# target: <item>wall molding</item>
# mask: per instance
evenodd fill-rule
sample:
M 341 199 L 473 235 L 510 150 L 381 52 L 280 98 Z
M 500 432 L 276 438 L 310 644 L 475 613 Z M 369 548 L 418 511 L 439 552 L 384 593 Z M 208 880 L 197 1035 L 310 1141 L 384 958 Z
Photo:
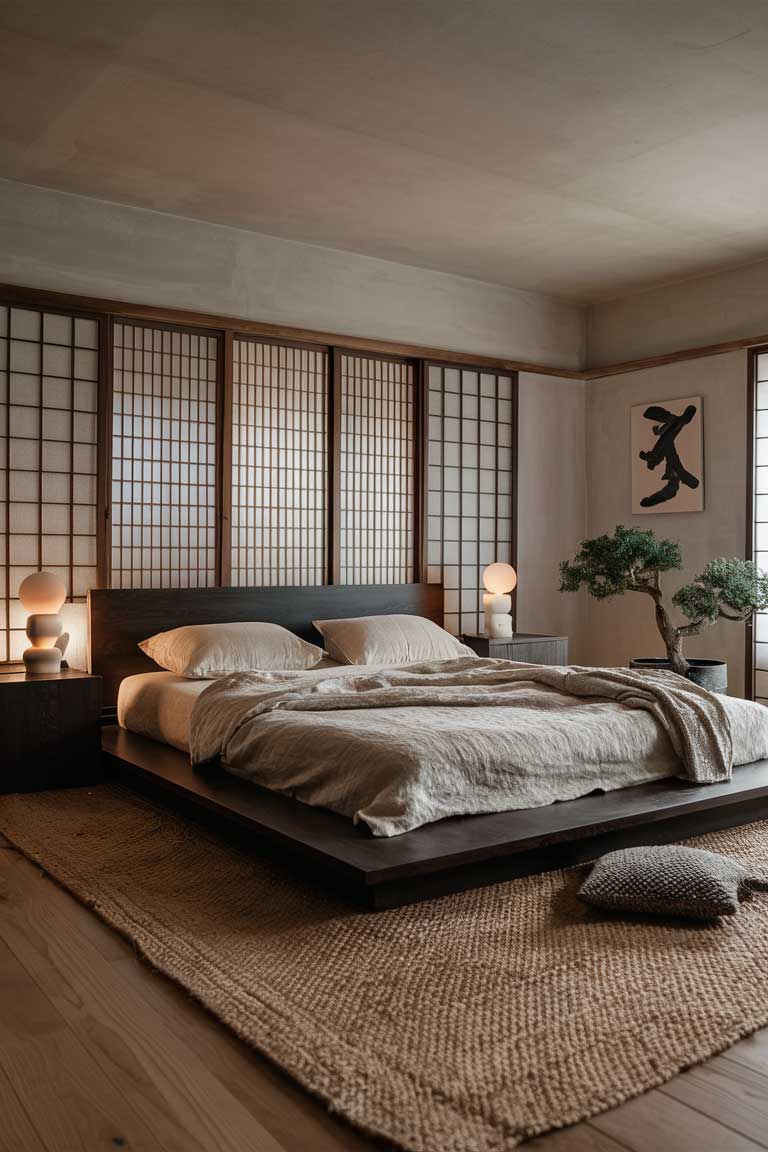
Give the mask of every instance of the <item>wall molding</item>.
M 733 351 L 747 349 L 768 343 L 768 333 L 755 336 L 741 338 L 709 345 L 683 349 L 668 353 L 604 366 L 589 367 L 581 373 L 582 380 L 598 379 L 684 361 L 724 354 Z

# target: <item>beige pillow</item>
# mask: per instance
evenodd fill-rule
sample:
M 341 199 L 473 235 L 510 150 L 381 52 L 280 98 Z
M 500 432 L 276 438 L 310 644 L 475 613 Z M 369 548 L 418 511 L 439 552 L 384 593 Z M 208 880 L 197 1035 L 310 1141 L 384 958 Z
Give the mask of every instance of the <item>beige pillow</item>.
M 151 637 L 138 645 L 143 652 L 163 668 L 190 679 L 219 679 L 234 672 L 304 670 L 316 665 L 325 655 L 322 649 L 306 642 L 280 625 L 261 622 L 232 623 L 183 626 Z
M 395 614 L 332 620 L 314 620 L 314 625 L 323 636 L 329 655 L 337 661 L 355 665 L 390 665 L 413 662 L 450 659 L 462 656 L 475 656 L 474 652 L 432 621 L 422 617 Z

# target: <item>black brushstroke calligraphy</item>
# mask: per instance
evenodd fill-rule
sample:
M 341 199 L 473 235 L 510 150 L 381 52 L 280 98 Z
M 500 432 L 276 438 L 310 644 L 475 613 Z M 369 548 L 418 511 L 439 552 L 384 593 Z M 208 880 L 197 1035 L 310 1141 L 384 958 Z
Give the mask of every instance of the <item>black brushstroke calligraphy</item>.
M 665 469 L 662 478 L 666 483 L 655 492 L 643 498 L 640 503 L 643 508 L 653 507 L 671 500 L 675 498 L 682 484 L 694 490 L 699 487 L 700 480 L 684 467 L 679 455 L 675 442 L 682 429 L 692 421 L 698 411 L 695 405 L 688 405 L 681 415 L 676 415 L 660 405 L 651 405 L 643 413 L 644 418 L 654 421 L 653 434 L 657 437 L 656 444 L 648 451 L 640 451 L 639 455 L 651 470 L 656 469 L 664 461 Z

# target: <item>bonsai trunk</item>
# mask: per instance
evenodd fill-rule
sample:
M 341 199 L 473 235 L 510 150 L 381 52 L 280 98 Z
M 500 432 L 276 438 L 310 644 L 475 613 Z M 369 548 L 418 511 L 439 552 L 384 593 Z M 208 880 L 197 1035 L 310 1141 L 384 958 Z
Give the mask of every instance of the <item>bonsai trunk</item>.
M 655 598 L 655 609 L 657 626 L 666 646 L 667 654 L 672 670 L 682 676 L 687 676 L 689 666 L 683 655 L 682 648 L 682 637 L 678 629 L 673 626 L 659 596 Z

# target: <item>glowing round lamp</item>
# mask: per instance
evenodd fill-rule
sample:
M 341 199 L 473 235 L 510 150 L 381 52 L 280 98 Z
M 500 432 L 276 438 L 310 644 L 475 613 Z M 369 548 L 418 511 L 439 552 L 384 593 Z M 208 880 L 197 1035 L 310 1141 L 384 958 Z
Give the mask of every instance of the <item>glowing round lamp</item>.
M 486 636 L 493 638 L 511 637 L 513 633 L 511 613 L 511 598 L 509 594 L 517 585 L 517 575 L 513 567 L 505 563 L 495 563 L 488 566 L 483 573 L 483 583 L 486 590 L 483 597 Z
M 55 644 L 63 629 L 63 622 L 58 613 L 66 599 L 66 587 L 60 578 L 51 573 L 37 571 L 24 579 L 19 588 L 19 600 L 29 614 L 26 627 L 26 634 L 31 646 L 24 651 L 23 660 L 28 674 L 47 674 L 60 672 L 62 654 Z

